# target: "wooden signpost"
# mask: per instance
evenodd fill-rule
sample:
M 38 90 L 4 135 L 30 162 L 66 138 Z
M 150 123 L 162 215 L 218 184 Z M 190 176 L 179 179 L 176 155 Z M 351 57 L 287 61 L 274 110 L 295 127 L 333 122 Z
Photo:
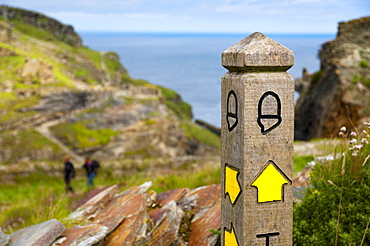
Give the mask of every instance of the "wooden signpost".
M 292 245 L 293 194 L 291 184 L 293 170 L 294 110 L 294 79 L 286 72 L 294 63 L 294 55 L 292 51 L 260 33 L 254 33 L 222 52 L 222 65 L 229 70 L 222 78 L 222 128 L 221 132 L 222 154 L 221 172 L 222 196 L 222 223 L 221 234 L 222 246 L 269 245 Z

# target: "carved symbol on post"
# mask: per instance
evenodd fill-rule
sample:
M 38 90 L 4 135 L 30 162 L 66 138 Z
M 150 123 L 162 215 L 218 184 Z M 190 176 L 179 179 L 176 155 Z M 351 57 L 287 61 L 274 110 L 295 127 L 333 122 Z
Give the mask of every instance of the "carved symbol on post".
M 266 246 L 267 246 L 271 245 L 269 243 L 269 238 L 275 236 L 279 236 L 280 234 L 279 232 L 276 232 L 272 233 L 260 234 L 256 235 L 257 238 L 261 238 L 265 237 L 266 239 Z
M 238 106 L 237 97 L 234 91 L 232 90 L 228 93 L 227 102 L 227 113 L 226 118 L 228 125 L 228 129 L 230 133 L 237 125 L 238 123 L 238 116 L 237 114 L 238 110 Z
M 231 204 L 234 205 L 241 193 L 241 187 L 238 180 L 238 176 L 241 172 L 234 167 L 233 167 L 227 164 L 225 166 L 225 178 L 224 189 L 225 197 L 227 193 L 228 194 L 230 199 Z
M 239 246 L 239 243 L 238 243 L 234 228 L 233 227 L 233 226 L 231 222 L 231 228 L 229 231 L 225 226 L 224 231 L 224 245 L 229 246 Z
M 279 126 L 282 121 L 281 114 L 281 102 L 279 96 L 275 93 L 271 91 L 268 91 L 263 94 L 259 101 L 258 106 L 258 117 L 257 122 L 261 129 L 261 133 L 264 135 L 271 131 L 277 127 Z
M 250 185 L 257 188 L 257 203 L 271 202 L 282 201 L 284 196 L 283 193 L 284 185 L 292 183 L 274 162 L 270 160 L 267 164 L 263 171 L 257 176 Z

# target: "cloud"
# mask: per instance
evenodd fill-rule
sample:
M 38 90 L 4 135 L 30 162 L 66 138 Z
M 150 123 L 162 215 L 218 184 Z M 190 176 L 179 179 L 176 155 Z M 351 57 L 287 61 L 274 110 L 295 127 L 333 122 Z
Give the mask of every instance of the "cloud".
M 103 29 L 109 28 L 119 31 L 142 31 L 149 30 L 187 32 L 191 31 L 218 32 L 243 32 L 247 29 L 257 29 L 270 32 L 336 32 L 337 21 L 346 21 L 360 17 L 369 16 L 370 9 L 369 0 L 247 0 L 123 0 L 31 0 L 0 0 L 12 5 L 40 12 L 57 19 L 64 23 L 70 23 L 80 30 Z
M 71 18 L 92 19 L 98 18 L 103 19 L 120 18 L 141 19 L 145 18 L 146 19 L 164 19 L 169 16 L 166 14 L 144 13 L 99 13 L 81 12 L 72 11 L 68 12 L 50 12 L 51 15 L 59 17 Z

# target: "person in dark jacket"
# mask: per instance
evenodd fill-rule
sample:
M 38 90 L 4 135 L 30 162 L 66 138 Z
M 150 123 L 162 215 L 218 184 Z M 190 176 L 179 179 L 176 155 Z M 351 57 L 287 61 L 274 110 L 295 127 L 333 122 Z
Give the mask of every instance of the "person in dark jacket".
M 92 162 L 89 157 L 86 157 L 83 166 L 84 170 L 85 169 L 87 177 L 87 185 L 89 188 L 94 186 L 93 180 L 97 173 L 98 169 L 100 166 L 100 165 L 96 160 L 92 160 Z
M 64 159 L 64 179 L 66 186 L 66 191 L 69 192 L 74 192 L 74 191 L 70 184 L 72 179 L 75 177 L 75 170 L 73 165 L 71 161 L 70 163 L 70 159 L 69 156 L 65 156 Z

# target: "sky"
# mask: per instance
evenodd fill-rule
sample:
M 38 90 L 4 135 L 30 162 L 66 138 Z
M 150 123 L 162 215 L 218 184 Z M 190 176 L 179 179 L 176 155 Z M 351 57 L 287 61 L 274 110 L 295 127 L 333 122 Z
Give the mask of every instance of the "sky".
M 347 21 L 370 15 L 370 0 L 0 0 L 0 4 L 32 10 L 54 18 L 65 24 L 70 24 L 79 32 L 136 32 L 185 33 L 251 33 L 256 31 L 271 34 L 275 33 L 292 34 L 302 33 L 313 34 L 331 34 L 337 32 L 338 22 Z

